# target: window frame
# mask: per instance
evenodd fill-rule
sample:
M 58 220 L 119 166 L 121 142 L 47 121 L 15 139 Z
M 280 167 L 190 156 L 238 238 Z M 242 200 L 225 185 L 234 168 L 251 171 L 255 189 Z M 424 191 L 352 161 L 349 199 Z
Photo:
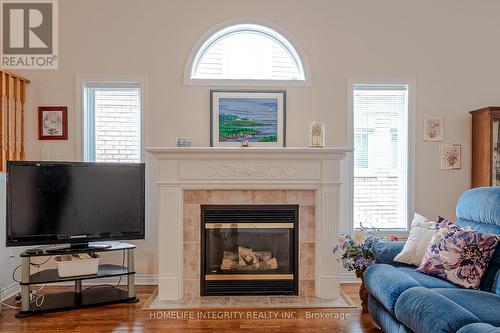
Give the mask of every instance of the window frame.
M 120 86 L 124 87 L 131 86 L 139 86 L 140 90 L 141 111 L 140 120 L 139 152 L 140 156 L 139 163 L 144 162 L 145 158 L 146 137 L 147 111 L 147 81 L 146 76 L 140 75 L 98 75 L 76 74 L 77 100 L 77 118 L 78 122 L 77 131 L 77 158 L 81 161 L 85 161 L 85 154 L 87 127 L 87 117 L 85 107 L 85 89 L 87 85 L 98 86 Z
M 304 51 L 295 38 L 273 23 L 261 19 L 251 18 L 241 18 L 223 22 L 208 29 L 196 42 L 189 55 L 185 66 L 184 75 L 184 85 L 189 86 L 248 86 L 271 87 L 283 86 L 296 87 L 312 87 L 312 81 L 310 68 Z M 262 79 L 212 79 L 192 78 L 192 72 L 202 51 L 211 45 L 210 41 L 222 31 L 236 25 L 257 25 L 272 30 L 282 37 L 286 41 L 285 45 L 279 41 L 288 51 L 290 51 L 286 44 L 289 44 L 295 52 L 291 52 L 292 56 L 296 57 L 302 68 L 304 79 L 298 80 L 284 80 Z M 216 42 L 220 37 L 214 39 Z
M 416 111 L 415 107 L 416 95 L 416 79 L 413 77 L 348 77 L 346 81 L 347 89 L 347 141 L 354 150 L 354 95 L 355 85 L 408 85 L 408 126 L 407 130 L 408 136 L 408 145 L 407 150 L 408 154 L 407 169 L 407 221 L 406 228 L 388 229 L 381 229 L 379 233 L 384 236 L 389 234 L 399 236 L 404 238 L 408 235 L 415 210 L 415 117 Z M 346 162 L 348 166 L 347 174 L 350 180 L 350 185 L 348 189 L 348 199 L 349 213 L 347 230 L 354 230 L 354 224 L 353 212 L 354 206 L 354 152 L 348 155 Z

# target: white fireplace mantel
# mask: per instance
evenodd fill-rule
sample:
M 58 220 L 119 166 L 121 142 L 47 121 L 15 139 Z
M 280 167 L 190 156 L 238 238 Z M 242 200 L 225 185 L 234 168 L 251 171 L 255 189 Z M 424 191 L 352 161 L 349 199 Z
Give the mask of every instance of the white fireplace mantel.
M 342 221 L 346 219 L 347 195 L 349 185 L 345 176 L 344 158 L 352 149 L 336 148 L 248 148 L 232 147 L 228 148 L 200 147 L 179 148 L 175 147 L 153 147 L 145 149 L 159 160 L 159 173 L 157 183 L 159 187 L 158 268 L 159 298 L 163 300 L 175 300 L 183 297 L 183 190 L 210 189 L 218 190 L 231 189 L 303 189 L 316 190 L 316 265 L 315 280 L 316 296 L 327 298 L 339 298 L 339 268 L 330 250 L 342 228 Z

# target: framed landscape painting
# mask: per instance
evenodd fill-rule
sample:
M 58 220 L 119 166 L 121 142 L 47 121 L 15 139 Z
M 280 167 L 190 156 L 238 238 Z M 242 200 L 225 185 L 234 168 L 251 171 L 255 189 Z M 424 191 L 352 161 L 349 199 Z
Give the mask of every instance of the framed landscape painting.
M 233 91 L 211 90 L 211 146 L 242 146 L 242 142 L 247 142 L 249 146 L 269 146 L 284 147 L 286 144 L 285 136 L 286 106 L 286 91 Z

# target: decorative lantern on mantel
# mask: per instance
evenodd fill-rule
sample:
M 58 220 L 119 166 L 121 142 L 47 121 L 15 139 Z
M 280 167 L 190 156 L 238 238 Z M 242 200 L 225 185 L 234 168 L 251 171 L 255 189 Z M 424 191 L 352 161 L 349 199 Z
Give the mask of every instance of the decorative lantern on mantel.
M 310 147 L 324 147 L 325 145 L 325 125 L 322 123 L 315 121 L 313 121 L 310 126 Z

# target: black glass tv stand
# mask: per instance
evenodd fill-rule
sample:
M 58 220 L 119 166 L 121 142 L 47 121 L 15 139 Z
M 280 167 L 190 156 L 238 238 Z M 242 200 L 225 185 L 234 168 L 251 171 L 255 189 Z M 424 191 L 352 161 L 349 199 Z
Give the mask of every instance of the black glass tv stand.
M 111 248 L 111 245 L 107 244 L 85 243 L 73 243 L 66 246 L 45 248 L 45 252 L 52 254 L 62 254 L 75 253 L 75 251 L 84 252 L 93 252 L 99 249 L 107 249 Z
M 88 247 L 84 248 L 75 248 L 62 252 L 66 254 L 72 254 L 96 252 L 124 251 L 123 255 L 127 258 L 126 263 L 117 265 L 111 264 L 100 264 L 97 274 L 71 277 L 59 277 L 57 269 L 48 269 L 34 273 L 30 273 L 31 257 L 50 257 L 56 253 L 45 250 L 41 253 L 29 255 L 26 251 L 20 254 L 22 261 L 21 265 L 22 275 L 20 284 L 21 288 L 21 310 L 16 313 L 16 318 L 22 318 L 41 313 L 77 309 L 87 307 L 119 303 L 135 303 L 139 301 L 135 294 L 135 276 L 134 253 L 135 245 L 124 243 L 116 243 L 105 248 Z M 42 302 L 30 301 L 30 286 L 35 285 L 63 282 L 74 281 L 74 290 L 70 291 L 44 294 Z M 82 288 L 82 280 L 127 276 L 127 288 L 123 289 L 109 285 L 99 285 Z

